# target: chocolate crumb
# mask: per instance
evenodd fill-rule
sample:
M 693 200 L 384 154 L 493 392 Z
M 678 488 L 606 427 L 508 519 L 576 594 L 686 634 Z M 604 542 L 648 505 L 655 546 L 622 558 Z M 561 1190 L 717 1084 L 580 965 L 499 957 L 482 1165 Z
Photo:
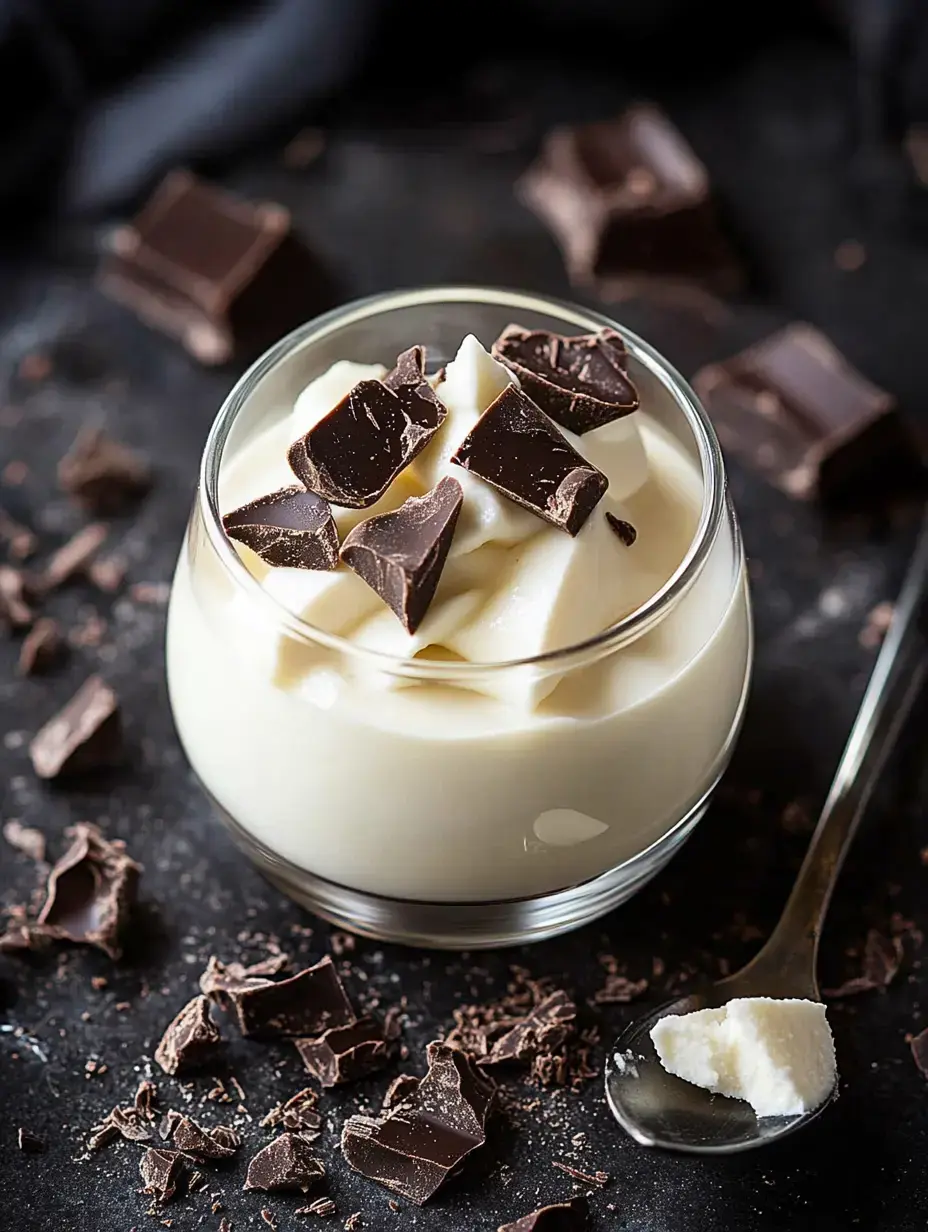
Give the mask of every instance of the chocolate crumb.
M 357 1211 L 348 1216 L 344 1225 L 345 1232 L 355 1232 L 355 1230 L 361 1227 L 361 1212 Z
M 0 621 L 13 630 L 28 628 L 34 620 L 34 614 L 26 599 L 26 583 L 21 571 L 9 565 L 0 565 Z
M 17 1134 L 17 1142 L 19 1150 L 28 1154 L 40 1154 L 44 1153 L 46 1148 L 44 1141 L 23 1127 L 19 1127 Z
M 58 464 L 59 486 L 95 516 L 110 516 L 121 513 L 147 493 L 151 486 L 152 478 L 148 463 L 131 449 L 108 436 L 98 427 L 81 431 L 69 452 Z
M 9 819 L 3 825 L 2 831 L 4 839 L 9 845 L 37 863 L 42 863 L 45 859 L 45 839 L 43 834 L 37 829 L 23 825 L 18 819 Z
M 61 657 L 65 647 L 57 621 L 47 617 L 40 617 L 34 624 L 23 640 L 20 650 L 18 665 L 19 674 L 25 677 L 42 674 L 51 668 Z
M 387 1046 L 380 1026 L 371 1017 L 363 1017 L 347 1025 L 332 1027 L 317 1038 L 295 1039 L 294 1044 L 308 1072 L 318 1079 L 323 1087 L 330 1087 L 359 1079 L 384 1065 L 387 1059 Z
M 620 973 L 617 959 L 611 955 L 600 956 L 600 963 L 606 969 L 605 985 L 594 993 L 592 1000 L 596 1005 L 627 1003 L 642 995 L 648 989 L 649 983 L 647 979 L 633 981 Z
M 155 1060 L 167 1074 L 174 1075 L 181 1071 L 198 1066 L 213 1058 L 220 1039 L 220 1033 L 210 1016 L 208 999 L 201 995 L 188 1002 L 168 1026 L 155 1052 Z
M 605 517 L 608 523 L 619 539 L 627 548 L 633 546 L 637 538 L 637 531 L 631 523 L 619 518 L 610 511 L 606 511 Z
M 110 767 L 121 762 L 124 752 L 121 720 L 118 700 L 112 689 L 97 675 L 89 678 L 62 710 L 44 725 L 30 743 L 30 754 L 36 774 L 41 778 L 48 779 Z
M 553 1160 L 552 1166 L 566 1173 L 574 1179 L 586 1184 L 592 1185 L 601 1188 L 608 1184 L 610 1179 L 609 1174 L 603 1171 L 599 1170 L 592 1174 L 587 1173 L 559 1160 Z
M 167 1203 L 174 1197 L 188 1170 L 188 1162 L 181 1152 L 164 1148 L 149 1148 L 142 1157 L 139 1168 L 144 1187 L 144 1192 L 153 1196 L 157 1202 Z
M 140 1115 L 148 1119 L 154 1119 L 154 1104 L 157 1098 L 157 1088 L 154 1083 L 148 1080 L 143 1080 L 138 1087 L 134 1099 L 134 1107 Z
M 324 1164 L 312 1155 L 308 1143 L 297 1134 L 286 1132 L 281 1134 L 252 1158 L 249 1164 L 244 1189 L 268 1191 L 277 1190 L 298 1190 L 305 1192 L 325 1176 Z

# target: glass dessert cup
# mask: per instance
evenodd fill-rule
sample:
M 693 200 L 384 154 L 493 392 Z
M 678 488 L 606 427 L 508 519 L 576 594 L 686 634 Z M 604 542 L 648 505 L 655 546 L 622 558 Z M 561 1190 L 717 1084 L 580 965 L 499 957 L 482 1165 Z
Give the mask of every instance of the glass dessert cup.
M 221 409 L 205 446 L 199 487 L 172 589 L 167 636 L 168 685 L 175 722 L 191 766 L 238 844 L 274 884 L 310 911 L 353 931 L 386 940 L 448 948 L 490 947 L 544 938 L 587 924 L 630 897 L 668 862 L 700 820 L 730 757 L 744 711 L 753 652 L 744 555 L 717 440 L 690 387 L 649 345 L 598 313 L 536 296 L 482 288 L 437 288 L 382 295 L 343 307 L 302 327 L 274 346 L 241 378 Z M 414 342 L 427 346 L 430 370 L 448 362 L 468 332 L 488 344 L 513 320 L 526 327 L 571 335 L 618 327 L 627 342 L 630 374 L 653 426 L 699 477 L 702 494 L 689 547 L 675 571 L 647 602 L 615 625 L 581 643 L 522 660 L 483 664 L 436 658 L 399 659 L 310 625 L 280 605 L 248 569 L 221 527 L 223 474 L 265 429 L 289 415 L 299 391 L 339 360 L 389 364 Z

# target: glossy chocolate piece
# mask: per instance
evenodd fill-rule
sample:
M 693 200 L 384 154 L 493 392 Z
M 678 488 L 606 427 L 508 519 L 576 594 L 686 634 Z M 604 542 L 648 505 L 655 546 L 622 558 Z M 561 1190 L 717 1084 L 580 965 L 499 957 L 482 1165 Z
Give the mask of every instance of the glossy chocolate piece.
M 140 868 L 127 854 L 124 842 L 105 840 L 97 827 L 89 823 L 79 823 L 65 831 L 72 844 L 49 873 L 45 901 L 38 918 L 38 925 L 49 937 L 97 947 L 114 959 L 121 957 L 120 934 L 135 901 Z
M 338 536 L 330 505 L 320 497 L 299 486 L 289 486 L 249 503 L 223 516 L 223 526 L 228 536 L 246 545 L 271 566 L 323 570 L 333 570 L 338 564 Z
M 285 980 L 248 980 L 248 986 L 227 988 L 225 994 L 237 1017 L 242 1034 L 246 1036 L 318 1036 L 331 1027 L 347 1025 L 356 1018 L 331 959 L 326 956 L 318 963 Z
M 220 1033 L 210 1016 L 208 999 L 201 995 L 190 1000 L 167 1027 L 155 1052 L 155 1060 L 166 1073 L 172 1075 L 195 1068 L 215 1058 L 217 1047 L 220 1042 Z
M 577 1007 L 565 992 L 558 990 L 547 996 L 524 1017 L 494 1043 L 489 1054 L 479 1062 L 483 1067 L 511 1063 L 531 1063 L 537 1056 L 554 1052 L 562 1045 L 573 1028 Z
M 513 1222 L 500 1227 L 497 1232 L 588 1232 L 591 1226 L 589 1203 L 586 1198 L 581 1196 L 562 1203 L 547 1205 L 532 1212 Z
M 207 1130 L 188 1117 L 180 1116 L 174 1124 L 171 1139 L 175 1147 L 198 1159 L 231 1159 L 242 1144 L 241 1136 L 233 1129 L 222 1125 Z
M 249 1190 L 273 1191 L 286 1190 L 307 1191 L 325 1176 L 325 1169 L 322 1161 L 314 1157 L 308 1144 L 297 1134 L 286 1132 L 281 1134 L 252 1158 L 249 1164 L 244 1189 Z
M 148 1148 L 140 1159 L 139 1170 L 145 1193 L 151 1195 L 158 1203 L 167 1203 L 174 1197 L 184 1181 L 189 1171 L 189 1162 L 180 1151 L 163 1148 Z
M 605 515 L 607 522 L 620 541 L 627 547 L 633 546 L 637 538 L 637 530 L 632 524 L 625 520 L 620 518 L 609 510 Z
M 318 1079 L 324 1088 L 356 1080 L 382 1067 L 387 1061 L 387 1046 L 380 1027 L 371 1017 L 363 1017 L 345 1026 L 331 1028 L 316 1039 L 295 1039 L 294 1043 L 308 1072 Z

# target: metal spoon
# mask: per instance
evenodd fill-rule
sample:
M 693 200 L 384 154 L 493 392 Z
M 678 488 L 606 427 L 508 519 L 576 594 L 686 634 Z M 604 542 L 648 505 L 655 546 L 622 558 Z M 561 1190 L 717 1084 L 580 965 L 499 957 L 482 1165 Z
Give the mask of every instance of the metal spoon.
M 708 1007 L 720 1007 L 734 998 L 761 996 L 820 1000 L 816 971 L 817 950 L 823 923 L 838 874 L 872 790 L 927 674 L 928 666 L 928 521 L 926 517 L 892 620 L 810 845 L 780 920 L 766 944 L 747 966 L 722 980 L 646 1013 L 619 1036 L 606 1063 L 606 1097 L 616 1119 L 638 1143 L 692 1153 L 725 1154 L 751 1149 L 791 1133 L 817 1117 L 836 1096 L 837 1084 L 824 1104 L 803 1115 L 758 1119 L 747 1102 L 713 1095 L 666 1072 L 660 1063 L 649 1034 L 660 1017 Z

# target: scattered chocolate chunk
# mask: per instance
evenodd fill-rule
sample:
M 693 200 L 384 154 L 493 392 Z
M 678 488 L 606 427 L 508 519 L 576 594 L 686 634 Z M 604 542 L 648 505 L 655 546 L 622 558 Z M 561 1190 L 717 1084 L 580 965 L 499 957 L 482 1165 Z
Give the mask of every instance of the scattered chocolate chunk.
M 637 531 L 633 525 L 627 521 L 619 518 L 609 510 L 604 514 L 609 525 L 623 544 L 627 547 L 633 546 L 637 538 Z
M 9 909 L 7 924 L 5 930 L 0 936 L 0 953 L 15 954 L 40 951 L 48 946 L 53 939 L 45 929 L 29 920 L 25 907 L 18 905 Z
M 607 477 L 578 454 L 553 423 L 521 390 L 510 385 L 492 402 L 450 460 L 489 483 L 511 499 L 572 536 L 578 533 L 609 486 Z
M 327 956 L 318 963 L 285 980 L 275 982 L 268 980 L 258 983 L 249 980 L 249 987 L 227 988 L 223 991 L 236 1014 L 243 1036 L 318 1036 L 331 1027 L 346 1025 L 354 1020 L 355 1015 L 331 959 Z
M 154 1106 L 157 1096 L 157 1088 L 154 1083 L 148 1080 L 142 1080 L 138 1087 L 134 1099 L 134 1109 L 142 1116 L 149 1120 L 154 1118 Z
M 123 557 L 114 555 L 92 561 L 88 567 L 87 572 L 88 579 L 97 588 L 107 594 L 115 594 L 121 587 L 125 579 L 128 566 L 126 561 Z
M 639 404 L 638 393 L 627 374 L 627 354 L 621 335 L 608 328 L 597 334 L 566 337 L 544 331 L 532 331 L 510 324 L 493 345 L 492 354 L 516 374 L 523 390 L 550 418 L 576 434 L 582 434 L 635 411 Z
M 98 947 L 114 960 L 121 957 L 120 934 L 135 901 L 141 867 L 129 857 L 122 841 L 105 839 L 96 826 L 82 822 L 65 830 L 72 844 L 53 867 L 48 878 L 45 901 L 38 917 L 38 924 L 53 938 Z
M 285 1102 L 274 1107 L 259 1123 L 265 1127 L 275 1127 L 279 1125 L 290 1131 L 304 1130 L 315 1131 L 322 1126 L 322 1117 L 316 1110 L 318 1095 L 316 1091 L 310 1088 L 304 1088 Z
M 547 138 L 538 158 L 517 187 L 523 201 L 548 225 L 562 250 L 571 281 L 582 285 L 645 281 L 692 284 L 722 292 L 736 288 L 740 280 L 737 264 L 719 228 L 706 169 L 666 115 L 652 105 L 637 104 L 613 120 L 554 130 Z
M 289 212 L 278 204 L 251 204 L 180 169 L 169 174 L 130 225 L 119 229 L 112 238 L 111 253 L 100 266 L 99 283 L 105 294 L 125 305 L 147 324 L 177 338 L 200 363 L 223 364 L 235 356 L 248 358 L 320 311 L 323 294 L 322 268 L 292 231 Z
M 587 1232 L 591 1228 L 589 1204 L 585 1197 L 577 1197 L 565 1202 L 544 1206 L 513 1222 L 500 1227 L 497 1232 Z
M 170 1109 L 162 1119 L 159 1131 L 160 1137 L 166 1141 L 172 1137 L 175 1129 L 184 1116 L 176 1110 Z
M 182 1115 L 175 1123 L 171 1137 L 174 1147 L 198 1159 L 230 1159 L 241 1145 L 241 1137 L 235 1130 L 221 1125 L 211 1129 L 205 1129 L 189 1118 Z
M 355 572 L 385 601 L 409 633 L 414 633 L 421 623 L 434 597 L 453 538 L 463 499 L 463 490 L 456 480 L 445 476 L 432 491 L 420 497 L 410 497 L 396 510 L 372 517 L 353 528 L 342 545 L 341 558 Z
M 911 1038 L 910 1045 L 914 1061 L 918 1069 L 923 1076 L 928 1078 L 928 1028 Z
M 395 367 L 383 379 L 383 385 L 399 396 L 413 423 L 430 425 L 437 418 L 437 426 L 441 425 L 447 413 L 447 409 L 432 388 L 425 375 L 425 347 L 416 345 L 399 354 Z
M 0 565 L 0 622 L 15 630 L 28 628 L 34 620 L 34 614 L 26 599 L 26 581 L 21 571 L 9 565 Z
M 269 977 L 278 974 L 289 965 L 287 955 L 280 954 L 272 956 L 249 966 L 245 966 L 237 962 L 223 963 L 215 956 L 211 956 L 198 984 L 203 994 L 221 1002 L 231 993 L 244 991 L 248 989 L 264 987 L 269 982 Z
M 40 1154 L 45 1152 L 45 1143 L 38 1137 L 23 1127 L 19 1127 L 17 1134 L 17 1142 L 19 1150 L 25 1153 L 32 1154 Z
M 298 1190 L 306 1192 L 326 1175 L 322 1161 L 314 1157 L 308 1144 L 297 1134 L 286 1132 L 281 1134 L 253 1157 L 249 1164 L 244 1189 L 249 1190 L 271 1191 L 276 1190 Z
M 329 943 L 333 954 L 337 957 L 342 957 L 347 954 L 355 952 L 356 946 L 356 938 L 353 934 L 337 930 L 331 932 L 329 938 Z
M 138 1142 L 149 1141 L 154 1138 L 155 1134 L 150 1118 L 140 1111 L 134 1106 L 122 1107 L 117 1106 L 111 1110 L 104 1124 L 109 1124 L 126 1140 Z M 91 1133 L 96 1136 L 102 1127 L 97 1125 Z
M 856 489 L 861 477 L 889 480 L 916 467 L 918 450 L 893 397 L 856 372 L 825 336 L 809 325 L 798 323 L 789 326 L 726 361 L 703 368 L 693 379 L 693 386 L 705 404 L 723 446 L 789 496 L 799 499 L 832 499 Z
M 21 676 L 30 676 L 43 674 L 59 660 L 65 648 L 57 621 L 47 617 L 37 619 L 24 638 L 20 648 L 18 667 Z
M 903 957 L 902 937 L 896 936 L 889 938 L 872 928 L 868 933 L 865 941 L 861 974 L 846 981 L 837 988 L 825 990 L 824 995 L 830 999 L 837 999 L 887 987 L 898 973 Z
M 44 863 L 46 847 L 44 836 L 40 830 L 23 825 L 18 819 L 9 819 L 3 824 L 2 831 L 3 837 L 8 844 L 37 863 Z
M 198 1066 L 213 1058 L 220 1040 L 220 1033 L 210 1017 L 208 999 L 201 995 L 192 999 L 178 1014 L 167 1028 L 155 1052 L 155 1060 L 165 1072 L 172 1075 L 184 1070 Z
M 640 996 L 647 990 L 649 983 L 648 979 L 631 980 L 620 971 L 618 961 L 613 955 L 604 955 L 600 957 L 600 964 L 605 968 L 606 976 L 604 985 L 593 994 L 592 1003 L 599 1005 L 628 1003 Z
M 547 996 L 524 1017 L 494 1043 L 488 1056 L 481 1059 L 480 1064 L 484 1066 L 518 1062 L 528 1064 L 538 1055 L 553 1053 L 561 1046 L 571 1031 L 576 1017 L 576 1006 L 565 992 L 558 990 Z
M 494 1087 L 475 1067 L 466 1054 L 435 1041 L 427 1049 L 429 1070 L 410 1099 L 380 1119 L 357 1115 L 349 1117 L 342 1128 L 342 1150 L 349 1165 L 364 1176 L 422 1206 L 471 1152 L 485 1143 L 485 1123 L 494 1095 Z
M 401 1105 L 409 1102 L 418 1088 L 420 1080 L 417 1076 L 406 1074 L 401 1074 L 392 1081 L 383 1098 L 382 1105 L 383 1111 L 389 1111 Z
M 7 547 L 11 558 L 16 561 L 25 561 L 36 551 L 38 544 L 37 536 L 30 530 L 18 522 L 4 509 L 0 507 L 0 542 Z
M 322 1197 L 317 1199 L 305 1206 L 296 1208 L 295 1214 L 300 1215 L 315 1215 L 324 1218 L 333 1217 L 337 1212 L 337 1208 L 335 1202 L 330 1198 L 326 1197 Z
M 189 1169 L 188 1161 L 181 1152 L 164 1148 L 149 1148 L 141 1158 L 139 1169 L 144 1188 L 144 1192 L 151 1195 L 160 1203 L 167 1203 L 175 1196 Z
M 223 525 L 229 537 L 246 545 L 270 565 L 315 570 L 333 570 L 338 564 L 338 534 L 330 506 L 321 497 L 298 486 L 289 486 L 253 501 L 223 517 Z
M 354 1232 L 361 1227 L 361 1211 L 351 1213 L 347 1219 L 344 1225 L 346 1232 Z
M 288 459 L 295 476 L 311 491 L 337 506 L 362 509 L 376 503 L 395 479 L 427 445 L 446 417 L 446 408 L 428 386 L 420 370 L 414 381 L 410 380 L 410 355 L 417 352 L 421 362 L 422 348 L 414 348 L 400 357 L 396 368 L 382 380 L 361 380 L 326 416 L 289 448 Z
M 90 677 L 61 711 L 40 729 L 30 744 L 30 754 L 35 772 L 40 778 L 50 779 L 112 767 L 122 762 L 124 750 L 121 719 L 118 700 L 111 688 L 97 675 Z
M 262 1208 L 259 1213 L 262 1220 L 264 1222 L 272 1229 L 272 1232 L 276 1232 L 278 1225 L 272 1212 L 266 1208 Z
M 608 1174 L 599 1170 L 592 1174 L 583 1171 L 561 1161 L 552 1161 L 552 1166 L 564 1172 L 574 1179 L 583 1183 L 601 1188 L 608 1184 L 610 1179 Z
M 34 587 L 38 593 L 44 595 L 56 589 L 77 576 L 84 574 L 108 536 L 107 527 L 101 523 L 91 523 L 80 530 L 54 553 L 44 570 L 35 578 Z
M 371 1017 L 363 1017 L 345 1026 L 331 1028 L 315 1039 L 295 1039 L 294 1043 L 307 1071 L 319 1080 L 324 1088 L 356 1080 L 382 1067 L 387 1061 L 387 1046 L 380 1027 Z
M 78 436 L 58 465 L 58 482 L 63 491 L 74 498 L 89 513 L 98 517 L 108 517 L 123 513 L 147 493 L 152 484 L 152 472 L 146 460 L 121 442 L 114 440 L 100 428 L 85 428 Z

